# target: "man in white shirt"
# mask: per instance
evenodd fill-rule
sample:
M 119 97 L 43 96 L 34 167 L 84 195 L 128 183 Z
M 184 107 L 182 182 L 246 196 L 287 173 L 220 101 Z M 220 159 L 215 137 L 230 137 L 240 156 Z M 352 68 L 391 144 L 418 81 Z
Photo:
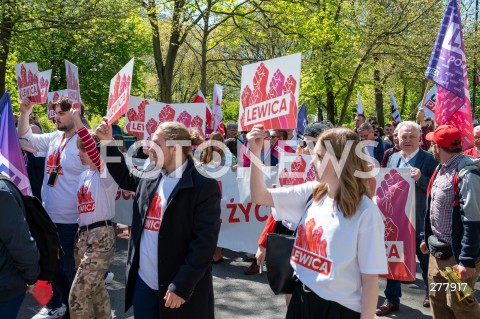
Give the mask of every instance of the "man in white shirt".
M 21 144 L 39 153 L 46 154 L 46 161 L 45 174 L 42 187 L 42 196 L 43 204 L 51 219 L 56 225 L 64 255 L 62 264 L 53 281 L 53 296 L 49 303 L 32 319 L 62 318 L 67 310 L 69 292 L 75 274 L 73 254 L 76 234 L 78 230 L 77 189 L 79 176 L 87 168 L 81 163 L 76 145 L 77 134 L 73 120 L 70 113 L 71 105 L 67 97 L 62 97 L 53 104 L 56 113 L 55 120 L 57 131 L 46 134 L 33 134 L 29 126 L 29 116 L 33 109 L 33 106 L 28 98 L 24 98 L 21 103 L 20 110 L 21 114 L 19 120 L 17 129 Z

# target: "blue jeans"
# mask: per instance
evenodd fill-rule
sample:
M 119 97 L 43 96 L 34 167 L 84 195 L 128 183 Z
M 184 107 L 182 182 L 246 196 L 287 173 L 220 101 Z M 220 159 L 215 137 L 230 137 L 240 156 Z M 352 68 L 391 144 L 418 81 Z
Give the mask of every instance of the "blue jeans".
M 137 275 L 134 291 L 133 298 L 133 310 L 135 318 L 149 319 L 150 318 L 155 319 L 159 318 L 159 304 L 160 300 L 159 291 L 152 289 Z
M 61 307 L 62 303 L 68 307 L 68 300 L 71 286 L 75 275 L 74 252 L 74 248 L 76 240 L 76 235 L 79 227 L 78 224 L 56 224 L 58 235 L 59 233 L 59 238 L 64 254 L 62 262 L 52 282 L 53 295 L 50 301 L 47 305 L 50 308 L 56 308 Z
M 396 305 L 400 304 L 400 299 L 402 295 L 401 292 L 401 281 L 388 279 L 384 293 L 387 301 Z M 428 292 L 428 272 L 429 254 L 423 254 L 420 250 L 419 246 L 421 242 L 417 237 L 416 242 L 416 255 L 419 261 L 422 272 L 422 276 L 425 286 L 425 291 Z
M 16 319 L 21 306 L 25 296 L 25 293 L 23 293 L 10 300 L 2 302 L 0 302 L 0 313 L 2 318 L 7 319 Z

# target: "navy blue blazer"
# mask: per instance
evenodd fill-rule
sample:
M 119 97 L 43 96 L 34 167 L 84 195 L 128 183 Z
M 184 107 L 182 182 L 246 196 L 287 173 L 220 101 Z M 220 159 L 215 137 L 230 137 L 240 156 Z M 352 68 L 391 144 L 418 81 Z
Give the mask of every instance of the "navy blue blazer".
M 421 240 L 423 238 L 427 201 L 426 193 L 430 179 L 436 168 L 438 163 L 433 157 L 433 155 L 421 149 L 419 149 L 414 167 L 418 168 L 422 174 L 419 180 L 415 184 L 415 209 L 416 219 L 415 217 L 416 225 L 416 237 Z M 397 168 L 401 159 L 400 151 L 391 156 L 387 166 L 389 168 Z

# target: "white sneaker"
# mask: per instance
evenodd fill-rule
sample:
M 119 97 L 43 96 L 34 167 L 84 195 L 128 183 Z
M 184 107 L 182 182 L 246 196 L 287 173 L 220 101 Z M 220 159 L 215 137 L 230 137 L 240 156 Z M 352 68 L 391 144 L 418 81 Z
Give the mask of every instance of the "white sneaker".
M 62 306 L 58 308 L 50 308 L 46 306 L 45 306 L 31 319 L 44 319 L 57 318 L 61 318 L 65 315 L 66 309 L 66 307 L 63 303 Z
M 113 280 L 114 276 L 113 272 L 108 271 L 105 276 L 104 280 L 105 284 L 110 284 Z

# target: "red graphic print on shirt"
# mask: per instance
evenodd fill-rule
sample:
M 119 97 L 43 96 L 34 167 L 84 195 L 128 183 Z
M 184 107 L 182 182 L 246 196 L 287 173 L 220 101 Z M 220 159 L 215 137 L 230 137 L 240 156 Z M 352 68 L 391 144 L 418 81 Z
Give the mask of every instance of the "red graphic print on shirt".
M 47 160 L 46 167 L 46 172 L 49 176 L 50 175 L 53 169 L 56 168 L 56 162 L 57 162 L 55 154 L 57 153 L 54 153 L 49 155 Z M 63 170 L 61 166 L 58 172 L 56 173 L 59 175 L 63 175 Z
M 80 189 L 77 193 L 78 203 L 78 210 L 80 214 L 93 212 L 95 209 L 95 202 L 90 191 L 89 191 L 87 186 L 83 185 L 82 185 Z
M 291 260 L 296 263 L 302 266 L 317 272 L 328 276 L 330 273 L 332 264 L 331 260 L 327 259 L 327 241 L 322 238 L 324 230 L 322 226 L 316 227 L 316 223 L 313 217 L 306 222 L 305 228 L 303 224 L 298 227 L 297 236 L 293 250 Z
M 146 218 L 144 226 L 144 229 L 147 230 L 158 232 L 161 224 L 162 218 L 161 198 L 158 193 L 155 193 L 154 197 L 148 209 Z

